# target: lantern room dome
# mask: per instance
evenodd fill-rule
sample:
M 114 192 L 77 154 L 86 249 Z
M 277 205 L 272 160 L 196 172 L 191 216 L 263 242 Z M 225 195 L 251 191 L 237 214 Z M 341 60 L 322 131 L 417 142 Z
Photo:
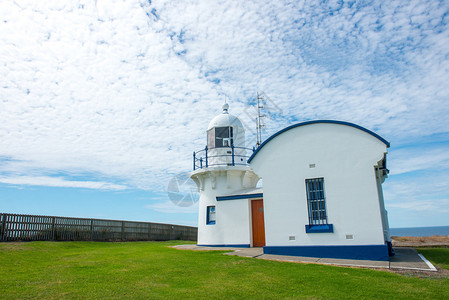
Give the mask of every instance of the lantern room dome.
M 207 130 L 218 127 L 230 127 L 239 128 L 239 129 L 244 131 L 243 125 L 239 118 L 228 113 L 229 106 L 226 102 L 222 107 L 223 109 L 223 113 L 219 115 L 218 115 L 211 120 L 208 126 Z

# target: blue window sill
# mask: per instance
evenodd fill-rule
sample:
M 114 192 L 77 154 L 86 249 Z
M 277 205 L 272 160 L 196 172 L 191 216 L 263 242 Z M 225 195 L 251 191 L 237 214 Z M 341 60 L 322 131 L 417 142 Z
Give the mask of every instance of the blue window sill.
M 206 224 L 207 225 L 215 225 L 216 222 L 215 221 L 211 221 Z
M 323 224 L 321 225 L 305 225 L 306 233 L 333 233 L 333 224 Z

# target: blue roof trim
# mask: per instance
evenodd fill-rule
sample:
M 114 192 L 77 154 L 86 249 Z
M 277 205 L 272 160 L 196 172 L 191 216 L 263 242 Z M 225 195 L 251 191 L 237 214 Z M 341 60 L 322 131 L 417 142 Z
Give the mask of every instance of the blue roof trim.
M 230 200 L 247 199 L 257 198 L 261 198 L 263 197 L 263 193 L 257 193 L 255 194 L 245 194 L 239 195 L 221 196 L 217 196 L 216 199 L 218 201 Z
M 300 123 L 295 124 L 287 127 L 279 131 L 272 135 L 267 139 L 256 149 L 248 160 L 248 163 L 252 162 L 251 161 L 255 156 L 261 148 L 271 140 L 275 138 L 277 136 L 291 129 L 302 126 L 306 125 L 323 123 L 327 123 L 343 125 L 350 126 L 356 128 L 365 132 L 375 137 L 385 144 L 388 147 L 390 147 L 390 142 L 389 142 L 385 139 L 379 135 L 370 130 L 358 125 L 351 123 L 342 121 L 330 120 L 316 120 L 312 121 L 308 121 Z

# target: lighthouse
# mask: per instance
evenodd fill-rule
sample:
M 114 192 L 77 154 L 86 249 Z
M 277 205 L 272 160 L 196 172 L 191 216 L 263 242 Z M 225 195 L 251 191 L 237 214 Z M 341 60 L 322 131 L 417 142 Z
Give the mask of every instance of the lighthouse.
M 261 193 L 257 193 L 256 185 L 260 178 L 255 174 L 247 162 L 254 150 L 245 147 L 245 130 L 241 121 L 235 116 L 229 113 L 229 106 L 226 102 L 222 107 L 222 112 L 211 120 L 206 131 L 207 142 L 205 148 L 193 153 L 193 170 L 190 175 L 198 186 L 199 194 L 198 245 L 211 246 L 223 246 L 246 247 L 252 246 L 252 230 L 250 222 L 251 206 L 251 199 L 260 194 L 261 199 Z
M 382 189 L 382 184 L 387 177 L 387 153 L 390 143 L 382 137 L 366 128 L 348 122 L 333 120 L 316 120 L 293 124 L 274 133 L 254 150 L 245 148 L 245 131 L 240 120 L 229 113 L 229 105 L 225 103 L 221 114 L 212 119 L 206 131 L 207 140 L 205 148 L 193 153 L 193 170 L 190 177 L 197 183 L 199 193 L 198 246 L 263 247 L 264 254 L 292 255 L 297 256 L 387 261 L 393 253 Z M 263 189 L 257 187 L 257 182 L 263 177 Z

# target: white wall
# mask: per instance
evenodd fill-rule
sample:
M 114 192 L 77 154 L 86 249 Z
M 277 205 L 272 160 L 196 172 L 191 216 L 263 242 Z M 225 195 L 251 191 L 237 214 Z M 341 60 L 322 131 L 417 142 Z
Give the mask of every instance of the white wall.
M 217 201 L 215 197 L 238 194 L 244 188 L 243 184 L 248 181 L 244 177 L 247 172 L 252 173 L 248 167 L 241 168 L 235 167 L 228 167 L 224 168 L 215 168 L 214 172 L 201 171 L 193 172 L 198 179 L 202 181 L 203 186 L 203 190 L 200 190 L 198 230 L 198 245 L 250 245 L 251 241 L 250 212 L 248 199 Z M 206 225 L 207 206 L 216 206 L 216 223 L 213 225 Z M 254 186 L 258 181 L 254 179 L 250 187 Z M 215 176 L 215 189 L 213 186 L 213 176 Z
M 316 123 L 293 128 L 277 136 L 261 148 L 250 164 L 253 169 L 263 180 L 263 184 L 266 242 L 266 246 L 345 245 L 365 245 L 384 244 L 377 186 L 374 167 L 387 150 L 385 144 L 373 136 L 356 128 L 345 125 L 328 123 Z M 305 179 L 324 177 L 326 204 L 328 223 L 334 225 L 334 233 L 305 233 L 305 227 L 308 223 L 308 214 Z M 353 234 L 354 240 L 346 240 L 346 234 Z M 290 241 L 288 236 L 295 236 L 296 240 Z M 308 164 L 315 164 L 315 168 L 310 168 Z

